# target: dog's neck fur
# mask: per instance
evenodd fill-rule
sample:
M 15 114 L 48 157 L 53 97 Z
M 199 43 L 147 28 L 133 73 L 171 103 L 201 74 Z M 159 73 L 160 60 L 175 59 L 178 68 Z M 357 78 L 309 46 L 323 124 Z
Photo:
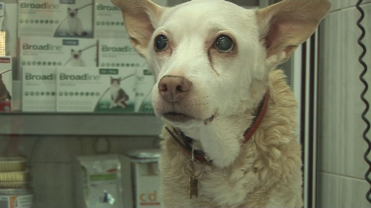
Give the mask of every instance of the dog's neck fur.
M 237 112 L 244 112 L 243 114 L 239 113 L 225 116 L 223 115 L 218 115 L 211 123 L 187 128 L 182 128 L 181 131 L 186 135 L 194 139 L 193 148 L 199 150 L 203 150 L 205 153 L 207 158 L 213 161 L 213 164 L 221 168 L 229 166 L 238 156 L 240 152 L 242 142 L 244 138 L 243 136 L 246 130 L 251 126 L 257 112 L 260 103 L 265 94 L 268 87 L 268 80 L 253 80 L 246 100 L 240 104 L 239 108 L 245 109 Z

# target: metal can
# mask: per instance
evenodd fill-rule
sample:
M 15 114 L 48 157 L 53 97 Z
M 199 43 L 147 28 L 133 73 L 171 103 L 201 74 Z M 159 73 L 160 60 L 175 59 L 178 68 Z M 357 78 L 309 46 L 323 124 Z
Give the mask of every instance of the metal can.
M 25 189 L 0 189 L 0 208 L 32 208 L 33 200 L 34 197 L 31 190 Z

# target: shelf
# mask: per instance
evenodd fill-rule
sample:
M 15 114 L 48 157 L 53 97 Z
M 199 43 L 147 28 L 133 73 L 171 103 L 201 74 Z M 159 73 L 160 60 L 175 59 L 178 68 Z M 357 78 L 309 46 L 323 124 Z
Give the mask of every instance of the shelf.
M 163 124 L 161 120 L 152 115 L 120 114 L 55 114 L 38 114 L 16 113 L 5 113 L 0 115 L 0 135 L 62 135 L 66 136 L 70 135 L 77 136 L 92 136 L 96 135 L 107 136 L 159 136 Z

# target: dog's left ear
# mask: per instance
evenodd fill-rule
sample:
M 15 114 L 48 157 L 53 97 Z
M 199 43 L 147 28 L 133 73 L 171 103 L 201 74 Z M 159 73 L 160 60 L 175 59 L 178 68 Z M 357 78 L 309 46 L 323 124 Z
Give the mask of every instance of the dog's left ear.
M 79 50 L 78 53 L 81 54 L 82 54 L 82 50 Z
M 121 9 L 123 16 L 126 29 L 130 37 L 130 41 L 134 47 L 140 55 L 146 57 L 147 50 L 149 42 L 164 9 L 164 8 L 156 4 L 149 0 L 111 0 L 114 5 Z
M 260 36 L 266 47 L 267 55 L 266 63 L 270 66 L 275 66 L 288 60 L 291 54 L 297 47 L 308 39 L 315 31 L 319 24 L 331 7 L 329 0 L 285 0 L 257 11 L 258 24 L 260 31 Z

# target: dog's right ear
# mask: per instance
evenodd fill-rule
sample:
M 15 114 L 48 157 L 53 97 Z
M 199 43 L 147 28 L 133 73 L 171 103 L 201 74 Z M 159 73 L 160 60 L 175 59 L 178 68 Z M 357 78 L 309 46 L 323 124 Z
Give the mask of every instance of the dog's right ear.
M 71 53 L 74 53 L 75 52 L 74 49 L 71 49 Z
M 156 4 L 149 0 L 111 0 L 114 5 L 121 9 L 123 16 L 126 29 L 130 37 L 130 41 L 134 47 L 140 55 L 146 57 L 147 49 L 152 35 L 158 23 L 163 12 L 164 8 Z

